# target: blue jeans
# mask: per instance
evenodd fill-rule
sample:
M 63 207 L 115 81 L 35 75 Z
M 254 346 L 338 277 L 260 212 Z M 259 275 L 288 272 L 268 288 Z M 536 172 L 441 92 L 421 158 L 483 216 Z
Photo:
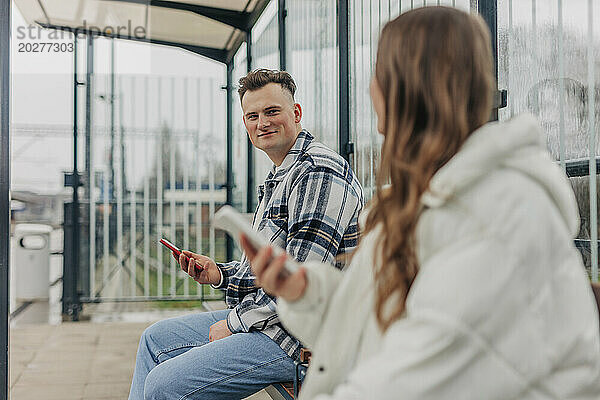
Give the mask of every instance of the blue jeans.
M 129 400 L 190 399 L 241 399 L 250 395 L 275 382 L 292 381 L 294 376 L 294 361 L 273 340 L 260 332 L 240 333 L 212 342 L 208 338 L 210 326 L 216 322 L 225 319 L 230 309 L 196 314 L 159 321 L 146 329 L 140 339 Z

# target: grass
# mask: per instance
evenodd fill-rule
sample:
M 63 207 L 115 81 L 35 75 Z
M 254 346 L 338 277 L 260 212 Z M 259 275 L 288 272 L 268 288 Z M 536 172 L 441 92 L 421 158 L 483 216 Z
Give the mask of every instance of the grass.
M 183 300 L 181 301 L 155 301 L 154 303 L 158 308 L 165 309 L 187 309 L 202 308 L 202 300 Z

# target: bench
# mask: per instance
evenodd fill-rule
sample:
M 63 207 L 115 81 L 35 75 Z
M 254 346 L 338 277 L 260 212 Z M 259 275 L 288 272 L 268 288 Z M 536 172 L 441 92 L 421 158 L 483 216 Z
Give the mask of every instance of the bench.
M 306 373 L 307 368 L 310 361 L 311 354 L 308 349 L 302 348 L 300 355 L 300 360 L 294 363 L 296 364 L 294 381 L 290 382 L 276 383 L 269 386 L 265 390 L 270 397 L 274 400 L 294 400 L 298 395 L 301 385 L 301 383 Z

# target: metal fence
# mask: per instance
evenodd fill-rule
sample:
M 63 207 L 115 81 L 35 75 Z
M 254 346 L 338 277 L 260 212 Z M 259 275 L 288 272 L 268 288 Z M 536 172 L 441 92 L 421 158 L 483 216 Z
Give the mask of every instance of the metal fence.
M 93 128 L 90 135 L 89 171 L 81 213 L 82 252 L 88 255 L 80 259 L 80 285 L 89 301 L 130 298 L 219 298 L 221 294 L 209 287 L 199 285 L 181 271 L 168 250 L 162 248 L 158 240 L 164 237 L 182 248 L 205 254 L 218 261 L 225 261 L 225 235 L 212 229 L 210 222 L 216 209 L 225 202 L 225 158 L 224 125 L 224 96 L 217 81 L 181 77 L 117 76 L 97 74 L 93 76 Z

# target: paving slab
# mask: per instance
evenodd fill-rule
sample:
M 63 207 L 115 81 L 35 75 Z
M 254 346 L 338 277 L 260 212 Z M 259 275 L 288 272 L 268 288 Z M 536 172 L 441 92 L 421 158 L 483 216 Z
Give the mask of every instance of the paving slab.
M 135 356 L 140 335 L 154 321 L 142 322 L 117 322 L 71 322 L 55 325 L 27 323 L 10 329 L 10 400 L 76 400 L 127 399 L 132 375 L 135 364 Z M 246 399 L 249 400 L 271 400 L 269 395 L 262 391 Z
M 82 400 L 84 395 L 84 385 L 79 383 L 75 384 L 59 384 L 47 383 L 42 385 L 28 385 L 18 384 L 11 388 L 10 395 L 10 400 L 38 400 L 42 399 L 49 400 Z

